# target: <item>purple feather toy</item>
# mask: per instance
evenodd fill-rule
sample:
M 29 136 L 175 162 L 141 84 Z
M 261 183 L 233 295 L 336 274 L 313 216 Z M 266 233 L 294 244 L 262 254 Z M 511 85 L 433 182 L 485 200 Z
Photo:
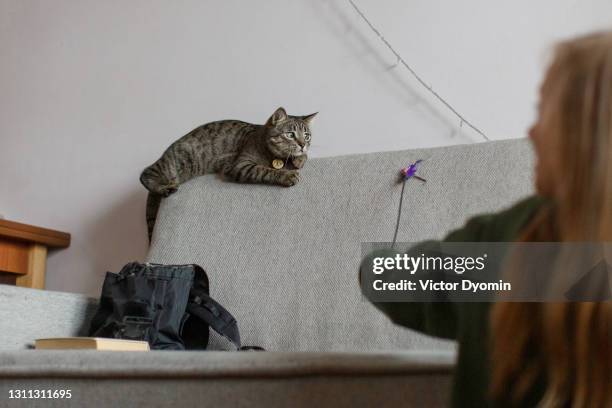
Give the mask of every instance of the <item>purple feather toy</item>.
M 417 169 L 418 171 L 418 165 L 424 160 L 418 160 L 411 164 L 407 167 L 401 169 L 401 172 L 403 180 L 406 180 L 413 177 L 423 182 L 426 182 L 426 180 L 416 175 Z

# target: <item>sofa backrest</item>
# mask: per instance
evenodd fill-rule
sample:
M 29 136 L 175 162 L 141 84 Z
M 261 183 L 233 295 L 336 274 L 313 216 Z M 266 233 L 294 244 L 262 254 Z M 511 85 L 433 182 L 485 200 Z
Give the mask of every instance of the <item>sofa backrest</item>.
M 467 145 L 311 159 L 301 172 L 302 180 L 292 188 L 258 185 L 243 185 L 223 181 L 213 175 L 196 178 L 181 186 L 178 192 L 162 202 L 147 261 L 170 264 L 196 263 L 207 269 L 211 282 L 211 294 L 238 318 L 244 344 L 262 346 L 269 350 L 370 350 L 447 348 L 451 345 L 394 326 L 361 296 L 357 278 L 362 242 L 389 242 L 393 237 L 401 189 L 398 179 L 399 169 L 418 159 L 425 159 L 418 172 L 427 182 L 408 180 L 397 242 L 410 242 L 443 237 L 447 231 L 459 227 L 472 215 L 499 210 L 532 193 L 532 150 L 525 139 Z

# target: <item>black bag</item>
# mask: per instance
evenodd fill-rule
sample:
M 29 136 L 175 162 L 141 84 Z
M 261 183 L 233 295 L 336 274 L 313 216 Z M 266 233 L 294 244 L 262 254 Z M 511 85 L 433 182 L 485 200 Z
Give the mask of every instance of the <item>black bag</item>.
M 206 349 L 209 337 L 209 327 L 225 337 L 240 350 L 240 337 L 236 320 L 226 309 L 209 296 L 209 281 L 205 272 L 199 265 L 174 265 L 144 264 L 134 262 L 128 264 L 117 274 L 107 272 L 103 286 L 99 307 L 91 322 L 89 335 L 95 337 L 105 337 L 148 341 L 152 349 L 180 350 L 189 349 Z

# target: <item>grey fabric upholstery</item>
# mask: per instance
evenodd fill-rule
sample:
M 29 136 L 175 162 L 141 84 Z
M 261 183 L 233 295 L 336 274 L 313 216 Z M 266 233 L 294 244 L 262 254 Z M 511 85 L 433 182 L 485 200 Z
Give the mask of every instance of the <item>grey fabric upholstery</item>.
M 101 352 L 24 350 L 35 338 L 84 335 L 97 302 L 79 295 L 0 286 L 0 406 L 28 407 L 135 406 L 262 407 L 447 406 L 454 358 L 453 343 L 440 341 L 394 326 L 361 297 L 357 282 L 361 242 L 391 241 L 401 186 L 397 183 L 398 169 L 417 159 L 425 159 L 420 174 L 429 181 L 424 185 L 412 179 L 407 186 L 399 242 L 442 237 L 447 230 L 460 226 L 471 215 L 500 209 L 531 192 L 531 152 L 525 140 L 309 160 L 302 174 L 302 182 L 292 188 L 227 183 L 208 175 L 182 185 L 178 193 L 163 201 L 148 260 L 163 263 L 199 263 L 209 272 L 212 294 L 238 318 L 244 344 L 261 345 L 274 353 L 190 352 L 105 353 Z M 72 400 L 7 400 L 9 389 L 72 389 Z M 224 349 L 228 344 L 213 336 L 212 348 Z
M 30 289 L 6 285 L 0 285 L 0 351 L 24 349 L 32 346 L 36 338 L 82 336 L 87 335 L 88 325 L 97 305 L 97 300 L 76 294 Z
M 211 407 L 338 407 L 375 406 L 440 407 L 447 406 L 453 355 L 448 353 L 425 354 L 419 353 L 370 354 L 330 353 L 239 353 L 217 352 L 138 352 L 126 353 L 108 352 L 22 351 L 0 353 L 0 406 L 21 407 L 81 407 L 86 406 L 149 407 L 184 406 Z M 72 399 L 44 400 L 6 400 L 10 390 L 71 390 Z
M 361 258 L 360 247 L 361 242 L 392 241 L 401 187 L 398 181 L 399 169 L 418 159 L 424 159 L 420 172 L 427 184 L 412 179 L 407 186 L 398 241 L 410 242 L 442 237 L 448 230 L 461 226 L 468 217 L 480 213 L 498 210 L 531 193 L 531 150 L 526 140 L 507 141 L 427 149 L 377 153 L 310 160 L 302 171 L 302 181 L 293 188 L 227 183 L 212 175 L 196 178 L 181 186 L 178 192 L 162 201 L 148 261 L 164 263 L 196 263 L 206 268 L 211 280 L 211 293 L 238 318 L 244 344 L 259 345 L 273 351 L 376 350 L 412 349 L 448 349 L 451 345 L 394 326 L 361 297 L 357 281 L 357 270 Z
M 212 378 L 216 377 L 227 378 L 304 376 L 325 374 L 338 376 L 347 375 L 355 375 L 441 373 L 448 373 L 453 366 L 454 352 L 414 352 L 368 353 L 326 352 L 322 353 L 268 352 L 230 352 L 214 351 L 204 352 L 190 351 L 110 352 L 81 350 L 77 351 L 23 350 L 10 352 L 0 352 L 0 378 L 13 377 L 73 377 L 106 378 L 129 377 L 152 378 L 185 377 Z
M 0 393 L 5 397 L 10 389 L 27 390 L 43 389 L 47 390 L 70 389 L 74 398 L 70 400 L 2 400 L 9 408 L 61 408 L 106 407 L 129 408 L 143 407 L 160 408 L 164 407 L 233 408 L 338 408 L 373 407 L 432 408 L 448 406 L 448 390 L 451 381 L 449 376 L 434 373 L 417 376 L 411 375 L 367 375 L 352 377 L 322 375 L 318 376 L 277 378 L 246 378 L 238 380 L 231 380 L 220 378 L 206 379 L 169 377 L 164 379 L 151 379 L 135 378 L 130 380 L 77 378 L 63 379 L 47 378 L 41 379 L 13 379 L 0 382 Z

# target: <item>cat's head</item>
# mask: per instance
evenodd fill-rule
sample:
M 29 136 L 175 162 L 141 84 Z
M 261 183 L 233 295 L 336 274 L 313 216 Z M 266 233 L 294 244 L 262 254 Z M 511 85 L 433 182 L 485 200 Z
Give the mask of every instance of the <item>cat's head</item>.
M 298 157 L 307 154 L 309 150 L 312 136 L 310 128 L 310 123 L 317 113 L 304 116 L 289 116 L 281 106 L 272 115 L 265 124 L 266 139 L 270 152 L 278 158 Z

